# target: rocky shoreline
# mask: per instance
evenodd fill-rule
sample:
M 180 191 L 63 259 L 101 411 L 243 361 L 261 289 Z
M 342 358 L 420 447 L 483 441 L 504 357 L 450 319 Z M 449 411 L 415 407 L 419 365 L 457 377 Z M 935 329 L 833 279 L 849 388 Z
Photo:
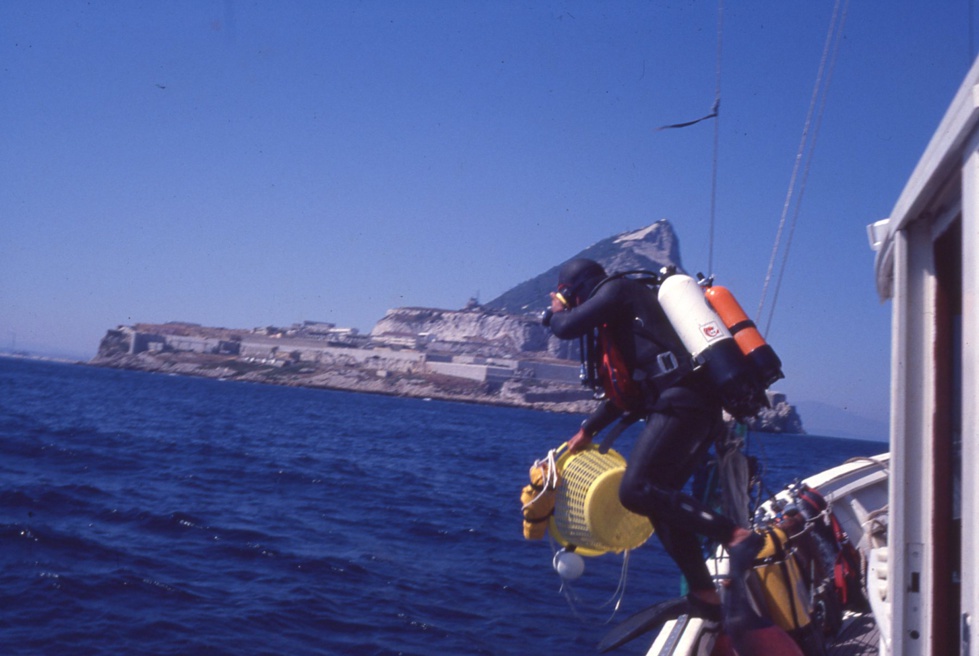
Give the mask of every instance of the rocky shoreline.
M 487 383 L 438 374 L 415 372 L 410 373 L 349 367 L 341 369 L 303 362 L 279 366 L 247 362 L 233 356 L 182 352 L 155 354 L 145 352 L 137 354 L 98 355 L 88 363 L 94 366 L 284 386 L 354 392 L 521 408 L 555 413 L 589 414 L 597 404 L 588 390 L 551 382 L 528 379 L 507 380 L 501 383 Z M 795 408 L 779 395 L 774 394 L 772 408 L 764 410 L 747 424 L 750 430 L 761 432 L 795 434 L 805 433 L 802 422 Z
M 591 412 L 596 403 L 585 390 L 573 390 L 566 385 L 530 380 L 515 380 L 494 384 L 432 373 L 409 373 L 348 367 L 340 369 L 304 362 L 282 366 L 244 362 L 233 356 L 176 352 L 159 355 L 146 353 L 105 356 L 97 356 L 87 364 L 94 366 L 284 386 L 322 389 L 524 408 L 542 411 L 585 414 Z

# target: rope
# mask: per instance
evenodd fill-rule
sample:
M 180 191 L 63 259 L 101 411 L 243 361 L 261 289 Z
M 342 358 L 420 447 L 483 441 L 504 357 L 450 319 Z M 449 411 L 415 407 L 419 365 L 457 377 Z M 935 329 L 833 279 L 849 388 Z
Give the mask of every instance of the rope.
M 768 333 L 772 322 L 775 308 L 788 259 L 788 256 L 798 217 L 801 207 L 809 172 L 811 167 L 816 140 L 820 129 L 825 108 L 828 89 L 832 78 L 839 47 L 842 37 L 842 28 L 845 23 L 848 8 L 849 0 L 846 0 L 836 34 L 826 80 L 813 134 L 812 145 L 807 155 L 807 159 L 802 178 L 799 195 L 796 203 L 790 228 L 772 300 L 772 304 L 765 326 L 765 334 Z
M 714 119 L 714 125 L 711 192 L 710 198 L 708 247 L 708 272 L 713 272 L 713 263 L 717 184 L 719 155 L 719 114 L 721 98 L 721 71 L 723 36 L 723 0 L 718 0 L 718 14 L 716 48 L 715 81 L 715 98 L 709 113 L 699 118 L 689 121 L 673 124 L 660 126 L 657 130 L 673 129 L 688 127 L 709 119 Z
M 533 466 L 535 468 L 539 468 L 546 464 L 545 473 L 542 482 L 542 489 L 534 498 L 523 505 L 522 510 L 525 510 L 536 502 L 548 491 L 556 489 L 558 482 L 558 475 L 556 463 L 556 453 L 557 449 L 551 449 L 545 458 L 536 460 Z
M 599 607 L 604 608 L 610 605 L 614 602 L 612 612 L 604 624 L 609 624 L 614 618 L 619 610 L 624 599 L 628 577 L 628 573 L 630 554 L 630 550 L 625 550 L 623 554 L 623 563 L 617 587 L 611 598 Z
M 723 24 L 723 0 L 718 0 L 718 15 L 715 78 L 715 93 L 714 114 L 715 112 L 713 153 L 712 164 L 712 179 L 710 199 L 708 262 L 708 275 L 713 275 L 713 264 L 714 250 L 717 183 L 718 176 L 720 120 L 719 110 L 721 98 L 721 75 Z
M 592 609 L 600 610 L 613 605 L 610 615 L 601 623 L 605 625 L 611 623 L 619 611 L 625 595 L 630 557 L 630 551 L 626 549 L 623 553 L 623 562 L 617 588 L 608 600 L 596 606 L 592 605 Z M 591 621 L 580 612 L 579 607 L 586 605 L 585 601 L 573 588 L 570 581 L 562 580 L 559 593 L 564 597 L 576 619 L 585 624 L 595 625 L 597 622 Z
M 783 277 L 789 249 L 800 209 L 815 146 L 815 141 L 822 118 L 829 86 L 832 70 L 835 65 L 849 1 L 847 0 L 841 13 L 841 0 L 836 0 L 802 134 L 780 219 L 778 228 L 763 286 L 755 323 L 759 323 L 766 299 L 782 237 L 785 227 L 804 156 L 805 161 L 800 188 L 782 259 L 775 292 L 763 335 L 767 336 L 777 300 L 777 292 Z M 808 136 L 816 113 L 816 125 L 811 143 Z M 826 83 L 822 82 L 826 73 Z

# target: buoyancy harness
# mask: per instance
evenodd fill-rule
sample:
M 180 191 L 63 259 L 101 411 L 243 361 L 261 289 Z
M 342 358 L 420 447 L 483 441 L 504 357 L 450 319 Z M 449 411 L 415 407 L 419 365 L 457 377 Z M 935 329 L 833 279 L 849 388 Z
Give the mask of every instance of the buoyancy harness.
M 604 324 L 597 329 L 597 340 L 599 359 L 597 376 L 606 396 L 618 407 L 624 411 L 633 411 L 639 409 L 643 401 L 643 393 L 639 385 L 631 372 L 622 354 L 621 350 L 609 334 L 608 324 Z
M 635 313 L 626 330 L 636 337 L 635 362 L 630 365 L 613 335 L 614 329 L 607 322 L 582 336 L 580 346 L 582 383 L 592 388 L 598 398 L 606 398 L 626 412 L 638 413 L 648 401 L 657 399 L 661 392 L 677 382 L 693 370 L 678 337 L 660 334 L 661 329 L 673 332 L 655 297 L 657 275 L 646 271 L 625 271 L 606 277 L 594 287 L 589 298 L 605 285 L 615 280 L 626 278 L 642 284 L 635 289 L 649 294 L 648 298 L 636 298 Z M 657 329 L 647 324 L 659 324 Z
M 812 527 L 814 536 L 820 547 L 827 567 L 832 569 L 834 586 L 839 601 L 843 607 L 858 610 L 862 609 L 866 604 L 861 578 L 861 566 L 859 554 L 823 496 L 818 490 L 801 484 L 794 493 L 798 509 Z
M 783 510 L 776 523 L 788 536 L 788 543 L 798 564 L 812 604 L 813 623 L 818 625 L 825 636 L 835 636 L 841 627 L 843 618 L 843 607 L 839 599 L 821 550 L 811 525 L 795 505 L 790 505 Z

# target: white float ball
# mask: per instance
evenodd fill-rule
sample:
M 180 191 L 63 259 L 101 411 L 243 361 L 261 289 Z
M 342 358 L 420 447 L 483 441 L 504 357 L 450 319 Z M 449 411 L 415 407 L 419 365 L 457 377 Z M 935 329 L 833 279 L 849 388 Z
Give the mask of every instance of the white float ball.
M 575 580 L 583 574 L 585 565 L 584 560 L 579 554 L 562 549 L 555 554 L 553 561 L 553 567 L 562 579 L 568 581 Z

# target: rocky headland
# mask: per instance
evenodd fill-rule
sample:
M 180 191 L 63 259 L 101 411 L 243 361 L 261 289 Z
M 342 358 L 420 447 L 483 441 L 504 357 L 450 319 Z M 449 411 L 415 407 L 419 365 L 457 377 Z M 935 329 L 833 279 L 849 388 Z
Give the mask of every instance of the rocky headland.
M 538 316 L 556 282 L 559 264 L 482 305 L 473 300 L 460 310 L 409 307 L 390 309 L 366 335 L 330 324 L 309 321 L 286 328 L 234 329 L 208 327 L 181 322 L 119 326 L 106 332 L 92 365 L 269 384 L 320 388 L 521 407 L 554 412 L 587 413 L 597 404 L 590 390 L 583 388 L 578 377 L 579 363 L 572 343 L 556 340 L 540 323 Z M 666 265 L 682 269 L 677 238 L 668 221 L 659 221 L 645 228 L 611 237 L 584 250 L 575 257 L 589 257 L 602 263 L 608 271 L 657 270 Z M 763 432 L 804 433 L 800 416 L 781 394 L 769 393 L 772 408 L 764 411 L 748 427 Z

